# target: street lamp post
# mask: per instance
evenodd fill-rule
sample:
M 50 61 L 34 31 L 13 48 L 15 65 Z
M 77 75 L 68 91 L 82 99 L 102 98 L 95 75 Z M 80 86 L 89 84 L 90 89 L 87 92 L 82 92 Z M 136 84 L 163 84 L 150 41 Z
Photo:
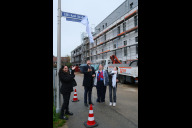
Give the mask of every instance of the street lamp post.
M 60 110 L 59 97 L 59 77 L 58 75 L 60 67 L 61 59 L 61 0 L 58 0 L 58 18 L 57 33 L 57 97 L 56 101 L 57 100 L 56 108 L 56 112 L 57 114 Z

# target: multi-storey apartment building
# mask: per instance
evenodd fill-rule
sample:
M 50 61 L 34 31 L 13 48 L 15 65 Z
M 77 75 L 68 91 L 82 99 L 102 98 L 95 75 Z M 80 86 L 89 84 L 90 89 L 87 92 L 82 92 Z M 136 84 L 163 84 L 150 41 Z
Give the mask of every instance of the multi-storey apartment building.
M 80 45 L 71 52 L 71 63 L 74 65 L 79 66 L 81 64 L 85 64 L 86 62 L 86 60 L 88 60 L 90 55 L 89 50 L 89 40 L 87 36 L 83 37 L 82 40 L 83 40 L 81 45 Z
M 100 23 L 95 27 L 94 42 L 94 43 L 90 45 L 90 58 L 93 63 L 96 63 L 96 60 L 101 59 L 110 59 L 111 54 L 112 55 L 116 55 L 121 62 L 122 60 L 122 63 L 129 63 L 129 62 L 138 58 L 138 0 L 127 0 L 124 2 L 108 16 Z
M 72 65 L 74 65 L 79 66 L 81 63 L 81 45 L 77 46 L 71 53 L 71 61 Z
M 121 62 L 124 63 L 128 63 L 133 60 L 136 60 L 138 57 L 138 0 L 127 0 L 124 2 L 108 16 L 100 23 L 95 27 L 95 31 L 96 32 L 92 33 L 94 38 L 94 43 L 90 45 L 88 37 L 83 34 L 84 35 L 82 39 L 82 44 L 75 49 L 71 52 L 71 62 L 76 65 L 85 64 L 87 59 L 90 59 L 95 64 L 97 60 L 102 59 L 110 59 L 111 54 L 112 55 L 116 55 Z

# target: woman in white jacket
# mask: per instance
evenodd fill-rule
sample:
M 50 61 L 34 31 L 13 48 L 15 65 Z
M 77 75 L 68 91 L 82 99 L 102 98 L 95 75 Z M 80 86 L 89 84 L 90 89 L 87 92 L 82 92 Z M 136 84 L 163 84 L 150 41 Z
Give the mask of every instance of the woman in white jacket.
M 108 105 L 113 106 L 111 105 L 116 106 L 116 93 L 117 89 L 118 75 L 117 70 L 119 69 L 116 67 L 114 67 L 113 71 L 109 72 L 109 92 L 110 104 Z M 113 99 L 112 97 L 112 92 L 113 94 Z M 113 103 L 112 101 L 113 100 Z
M 96 77 L 94 79 L 94 86 L 96 86 L 97 90 L 97 98 L 96 102 L 105 102 L 106 87 L 107 85 L 108 87 L 109 78 L 108 80 L 108 75 L 107 71 L 103 70 L 103 66 L 100 64 L 99 66 L 99 70 L 94 73 L 96 73 Z

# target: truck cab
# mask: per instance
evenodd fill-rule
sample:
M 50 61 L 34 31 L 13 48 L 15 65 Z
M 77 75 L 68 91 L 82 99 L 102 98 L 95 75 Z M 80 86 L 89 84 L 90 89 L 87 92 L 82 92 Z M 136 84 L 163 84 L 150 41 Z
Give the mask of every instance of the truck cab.
M 101 65 L 103 65 L 103 69 L 109 72 L 113 70 L 114 67 L 118 67 L 118 72 L 120 80 L 120 83 L 124 84 L 125 83 L 138 83 L 138 60 L 134 60 L 129 63 L 130 64 L 115 63 L 116 64 L 112 63 L 115 62 L 110 59 L 97 59 L 95 65 L 103 64 Z M 117 61 L 120 62 L 120 60 Z

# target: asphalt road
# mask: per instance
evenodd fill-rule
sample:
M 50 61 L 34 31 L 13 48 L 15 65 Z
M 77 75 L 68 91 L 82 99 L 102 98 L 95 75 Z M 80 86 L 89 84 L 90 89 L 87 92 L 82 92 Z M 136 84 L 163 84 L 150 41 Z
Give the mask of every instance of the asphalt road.
M 117 103 L 115 107 L 111 106 L 109 106 L 109 91 L 107 86 L 107 89 L 106 94 L 105 103 L 97 103 L 96 101 L 97 97 L 96 88 L 94 87 L 92 91 L 92 102 L 94 103 L 93 107 L 94 117 L 95 121 L 99 124 L 96 128 L 138 128 L 138 87 L 137 85 L 133 85 L 123 84 L 118 83 L 117 92 L 117 99 L 116 103 Z M 72 102 L 73 96 L 74 96 L 73 91 L 71 94 L 69 106 L 70 111 L 74 113 L 74 115 L 73 116 L 69 116 L 69 121 L 68 119 L 66 125 L 61 128 L 85 128 L 84 123 L 84 122 L 88 120 L 89 108 L 84 106 L 84 89 L 82 85 L 83 79 L 83 74 L 76 74 L 75 78 L 77 83 L 77 87 L 73 88 L 77 90 L 77 96 L 80 101 L 78 102 Z

